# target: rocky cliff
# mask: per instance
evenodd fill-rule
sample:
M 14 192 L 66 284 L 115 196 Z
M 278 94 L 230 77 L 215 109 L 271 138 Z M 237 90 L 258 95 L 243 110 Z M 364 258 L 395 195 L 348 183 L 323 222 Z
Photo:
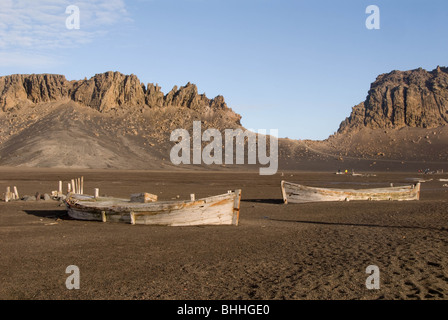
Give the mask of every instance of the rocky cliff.
M 165 95 L 158 85 L 149 83 L 145 86 L 135 75 L 125 75 L 118 72 L 107 72 L 88 79 L 76 81 L 69 81 L 62 75 L 43 74 L 35 75 L 14 75 L 0 77 L 0 165 L 7 166 L 23 165 L 37 167 L 106 168 L 137 169 L 155 169 L 170 165 L 170 150 L 174 142 L 170 142 L 170 133 L 179 128 L 191 130 L 194 120 L 202 120 L 202 129 L 213 128 L 220 130 L 241 127 L 240 121 L 241 117 L 228 107 L 222 95 L 209 100 L 205 94 L 199 94 L 196 85 L 189 83 L 180 87 L 176 86 Z
M 0 77 L 0 109 L 6 111 L 28 105 L 44 102 L 54 101 L 62 99 L 69 94 L 69 83 L 63 75 L 48 75 L 50 74 L 37 75 L 13 75 Z
M 351 115 L 342 122 L 337 133 L 351 133 L 356 132 L 363 128 L 380 129 L 378 128 L 390 129 L 407 127 L 424 128 L 433 128 L 448 124 L 448 68 L 439 67 L 429 72 L 420 68 L 415 70 L 407 71 L 393 71 L 387 74 L 381 74 L 371 86 L 366 100 L 353 108 Z
M 173 106 L 175 107 L 206 111 L 215 110 L 225 110 L 234 115 L 238 125 L 240 117 L 228 108 L 222 95 L 210 100 L 203 94 L 199 94 L 196 85 L 189 83 L 179 88 L 175 86 L 170 92 L 165 95 L 159 86 L 150 83 L 146 86 L 134 75 L 124 75 L 118 72 L 107 72 L 102 74 L 98 74 L 89 79 L 77 81 L 67 81 L 64 75 L 43 74 L 35 75 L 14 75 L 0 77 L 0 109 L 5 112 L 44 102 L 56 102 L 67 99 L 92 108 L 104 113 L 125 108 L 160 108 Z

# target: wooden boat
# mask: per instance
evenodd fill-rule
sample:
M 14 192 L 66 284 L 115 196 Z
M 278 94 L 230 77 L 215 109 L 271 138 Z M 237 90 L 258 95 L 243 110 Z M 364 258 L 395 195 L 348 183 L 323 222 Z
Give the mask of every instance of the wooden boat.
M 420 183 L 404 186 L 391 187 L 367 189 L 342 189 L 328 188 L 310 187 L 285 181 L 281 181 L 281 189 L 284 203 L 305 203 L 310 202 L 333 201 L 371 200 L 373 201 L 390 200 L 402 201 L 409 200 L 419 200 L 420 194 Z
M 128 199 L 122 199 L 106 197 L 96 198 L 93 196 L 76 194 L 72 193 L 67 196 L 65 202 L 69 216 L 75 219 L 84 220 L 119 222 L 134 224 L 153 225 L 178 226 L 215 225 L 238 225 L 241 194 L 241 189 L 234 192 L 230 191 L 228 193 L 196 200 L 174 201 L 166 201 L 143 203 L 132 202 Z

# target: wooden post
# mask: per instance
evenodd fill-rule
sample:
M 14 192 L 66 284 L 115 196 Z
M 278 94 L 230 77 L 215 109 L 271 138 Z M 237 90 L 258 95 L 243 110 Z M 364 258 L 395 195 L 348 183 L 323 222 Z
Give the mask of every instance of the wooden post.
M 420 192 L 421 184 L 422 183 L 418 182 L 415 187 L 417 188 L 417 193 L 418 191 L 417 196 L 417 200 L 420 200 Z
M 287 202 L 288 204 L 285 190 L 284 183 L 285 182 L 283 179 L 281 182 L 281 186 L 282 196 L 284 204 L 287 204 Z
M 14 188 L 14 191 L 15 199 L 19 199 L 19 196 L 18 191 L 16 186 L 14 186 L 13 190 Z
M 135 225 L 135 216 L 134 212 L 130 212 L 130 223 L 133 225 Z
M 73 191 L 72 189 L 73 193 L 77 194 L 75 193 L 77 193 L 76 188 L 75 180 L 73 179 L 71 179 L 71 184 Z
M 241 189 L 237 189 L 236 191 L 235 189 L 235 195 L 234 208 L 233 219 L 232 223 L 236 226 L 238 226 L 239 218 L 240 205 L 241 195 Z
M 84 194 L 83 190 L 84 184 L 84 180 L 83 176 L 81 176 L 80 185 L 80 194 Z
M 195 194 L 190 194 L 191 201 L 195 201 Z
M 71 183 L 68 183 L 67 188 L 68 192 L 66 193 L 70 193 L 71 191 Z
M 5 200 L 5 202 L 9 202 L 10 198 L 10 187 L 6 187 Z
M 59 181 L 58 192 L 59 195 L 62 194 L 62 181 Z
M 105 211 L 103 211 L 101 212 L 102 222 L 106 222 L 107 220 Z
M 94 197 L 97 198 L 99 197 L 99 188 L 95 188 L 94 191 Z

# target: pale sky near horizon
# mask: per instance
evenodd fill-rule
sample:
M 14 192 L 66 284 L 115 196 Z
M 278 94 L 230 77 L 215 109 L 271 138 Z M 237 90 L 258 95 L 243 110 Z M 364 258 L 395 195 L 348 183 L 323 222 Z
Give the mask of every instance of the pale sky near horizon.
M 181 86 L 189 82 L 196 83 L 199 93 L 204 93 L 210 98 L 223 94 L 229 107 L 242 116 L 242 125 L 252 129 L 279 129 L 279 136 L 300 139 L 324 139 L 337 130 L 339 125 L 350 113 L 352 107 L 365 100 L 371 83 L 380 74 L 396 70 L 408 70 L 420 67 L 430 70 L 447 65 L 448 0 L 346 0 L 342 1 L 324 0 L 99 0 L 0 0 L 0 75 L 23 73 L 50 73 L 63 74 L 71 81 L 108 71 L 118 71 L 125 74 L 135 74 L 144 83 L 158 83 L 166 94 L 174 85 Z M 380 30 L 367 30 L 365 23 L 367 18 L 366 9 L 369 5 L 376 5 L 380 10 Z M 80 11 L 80 29 L 66 29 L 66 19 L 70 16 L 65 12 L 68 5 L 76 5 Z

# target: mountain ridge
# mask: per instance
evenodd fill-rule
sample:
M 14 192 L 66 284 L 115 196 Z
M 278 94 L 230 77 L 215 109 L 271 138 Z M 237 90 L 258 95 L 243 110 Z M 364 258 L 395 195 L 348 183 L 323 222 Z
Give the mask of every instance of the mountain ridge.
M 212 99 L 207 98 L 205 94 L 199 94 L 196 85 L 189 82 L 184 86 L 179 87 L 175 86 L 165 95 L 157 84 L 149 83 L 145 86 L 134 74 L 126 75 L 116 71 L 110 71 L 97 74 L 89 79 L 68 81 L 64 75 L 52 74 L 17 74 L 0 77 L 0 108 L 3 112 L 42 102 L 53 102 L 68 98 L 73 101 L 103 112 L 118 110 L 122 107 L 129 107 L 133 108 L 146 107 L 150 108 L 174 106 L 184 107 L 192 109 L 210 108 L 215 110 L 219 109 L 232 111 L 227 105 L 223 97 L 219 95 Z
M 47 74 L 13 75 L 0 77 L 0 166 L 56 167 L 62 168 L 165 169 L 181 169 L 185 166 L 175 166 L 170 161 L 170 150 L 176 142 L 170 140 L 170 134 L 176 129 L 185 129 L 192 133 L 193 121 L 201 121 L 202 131 L 212 127 L 222 132 L 226 129 L 245 129 L 241 124 L 241 116 L 228 107 L 223 96 L 218 96 L 211 99 L 199 93 L 196 85 L 189 83 L 180 87 L 175 86 L 165 94 L 157 84 L 149 83 L 145 85 L 135 76 L 111 71 L 95 75 L 89 79 L 68 81 L 63 75 Z M 408 170 L 411 162 L 414 169 L 422 165 L 448 163 L 448 128 L 445 114 L 448 103 L 448 68 L 440 67 L 430 72 L 420 69 L 405 71 L 394 71 L 378 76 L 372 85 L 364 102 L 354 107 L 349 117 L 342 121 L 338 132 L 323 141 L 279 139 L 279 170 L 336 170 L 341 167 L 351 167 L 360 170 L 389 170 L 392 164 L 399 170 Z M 213 165 L 189 165 L 187 169 L 202 169 L 206 168 L 227 170 L 239 166 Z

